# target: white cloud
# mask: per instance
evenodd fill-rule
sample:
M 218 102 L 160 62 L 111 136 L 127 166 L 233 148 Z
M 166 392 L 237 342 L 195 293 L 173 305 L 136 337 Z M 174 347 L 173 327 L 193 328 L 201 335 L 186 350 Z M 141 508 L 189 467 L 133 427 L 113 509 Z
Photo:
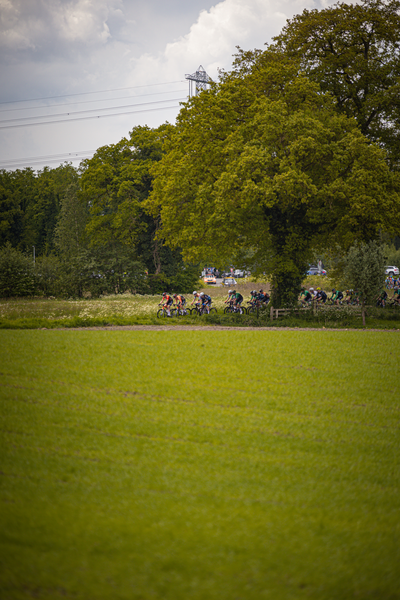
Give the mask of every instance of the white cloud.
M 175 78 L 181 76 L 186 72 L 193 72 L 201 63 L 214 79 L 217 75 L 217 68 L 229 69 L 237 44 L 246 49 L 256 47 L 260 48 L 282 29 L 286 22 L 296 11 L 300 12 L 305 8 L 315 8 L 317 3 L 312 0 L 303 0 L 299 3 L 288 0 L 224 0 L 207 11 L 202 11 L 188 33 L 177 40 L 167 44 L 165 50 L 157 55 L 145 54 L 132 60 L 132 79 L 153 80 L 160 77 Z

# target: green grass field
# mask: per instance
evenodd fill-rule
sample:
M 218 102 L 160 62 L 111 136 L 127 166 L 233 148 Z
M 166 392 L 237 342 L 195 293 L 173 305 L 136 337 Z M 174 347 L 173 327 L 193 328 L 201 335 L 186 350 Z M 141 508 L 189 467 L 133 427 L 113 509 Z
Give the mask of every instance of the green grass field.
M 0 331 L 1 425 L 0 597 L 5 600 L 71 598 L 78 600 L 251 600 L 333 599 L 386 600 L 400 598 L 400 477 L 399 332 L 345 331 L 276 331 L 224 331 Z
M 227 290 L 221 287 L 206 288 L 213 300 L 213 305 L 218 311 L 217 315 L 209 316 L 185 316 L 178 319 L 157 319 L 157 313 L 161 296 L 145 296 L 127 294 L 107 296 L 97 299 L 88 299 L 70 300 L 41 298 L 0 299 L 0 329 L 46 329 L 115 325 L 177 325 L 183 323 L 191 325 L 256 326 L 299 327 L 362 328 L 361 310 L 359 306 L 320 307 L 317 317 L 313 315 L 311 309 L 300 314 L 282 317 L 271 323 L 268 308 L 258 316 L 252 315 L 223 315 Z M 400 308 L 370 308 L 366 322 L 367 328 L 390 329 L 400 329 Z M 244 306 L 247 306 L 250 290 L 255 286 L 254 282 L 242 282 L 237 287 L 245 297 Z M 187 293 L 188 305 L 191 306 L 192 297 Z

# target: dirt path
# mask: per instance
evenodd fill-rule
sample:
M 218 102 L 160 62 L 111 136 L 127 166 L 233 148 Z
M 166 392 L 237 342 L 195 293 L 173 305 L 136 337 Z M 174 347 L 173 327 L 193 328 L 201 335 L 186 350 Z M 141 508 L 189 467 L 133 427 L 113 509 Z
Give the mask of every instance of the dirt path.
M 323 328 L 279 327 L 239 327 L 214 325 L 210 326 L 182 325 L 171 326 L 147 325 L 135 325 L 113 326 L 109 326 L 70 328 L 62 328 L 61 331 L 80 331 L 84 330 L 97 331 L 101 331 L 105 330 L 110 331 L 193 331 L 197 330 L 202 331 L 224 331 L 228 330 L 245 331 L 333 331 L 354 331 L 367 332 L 365 331 L 379 332 L 383 331 L 390 332 L 400 332 L 400 329 L 366 329 L 344 328 Z

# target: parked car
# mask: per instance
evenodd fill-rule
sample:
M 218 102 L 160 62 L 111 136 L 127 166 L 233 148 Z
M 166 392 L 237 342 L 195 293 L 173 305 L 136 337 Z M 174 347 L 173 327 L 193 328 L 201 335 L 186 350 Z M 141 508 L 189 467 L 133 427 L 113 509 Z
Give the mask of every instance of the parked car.
M 399 274 L 399 268 L 394 266 L 386 266 L 385 269 L 385 275 L 388 276 L 398 276 Z
M 323 269 L 319 270 L 318 267 L 314 266 L 310 266 L 307 272 L 307 275 L 327 275 L 327 274 L 326 270 Z
M 231 277 L 227 277 L 223 280 L 223 284 L 227 286 L 235 286 L 237 283 L 235 279 L 236 278 Z
M 207 275 L 203 277 L 203 279 L 206 284 L 216 284 L 216 277 L 212 275 Z

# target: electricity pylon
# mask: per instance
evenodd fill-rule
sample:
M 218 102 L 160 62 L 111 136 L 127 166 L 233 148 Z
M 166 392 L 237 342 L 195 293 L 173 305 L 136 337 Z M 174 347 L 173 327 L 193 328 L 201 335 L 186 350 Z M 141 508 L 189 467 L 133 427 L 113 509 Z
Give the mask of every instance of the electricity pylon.
M 212 80 L 208 75 L 201 64 L 198 69 L 195 73 L 191 74 L 186 74 L 185 77 L 189 82 L 189 98 L 194 95 L 198 95 L 202 90 L 206 90 L 208 85 Z M 192 92 L 194 87 L 194 93 Z

